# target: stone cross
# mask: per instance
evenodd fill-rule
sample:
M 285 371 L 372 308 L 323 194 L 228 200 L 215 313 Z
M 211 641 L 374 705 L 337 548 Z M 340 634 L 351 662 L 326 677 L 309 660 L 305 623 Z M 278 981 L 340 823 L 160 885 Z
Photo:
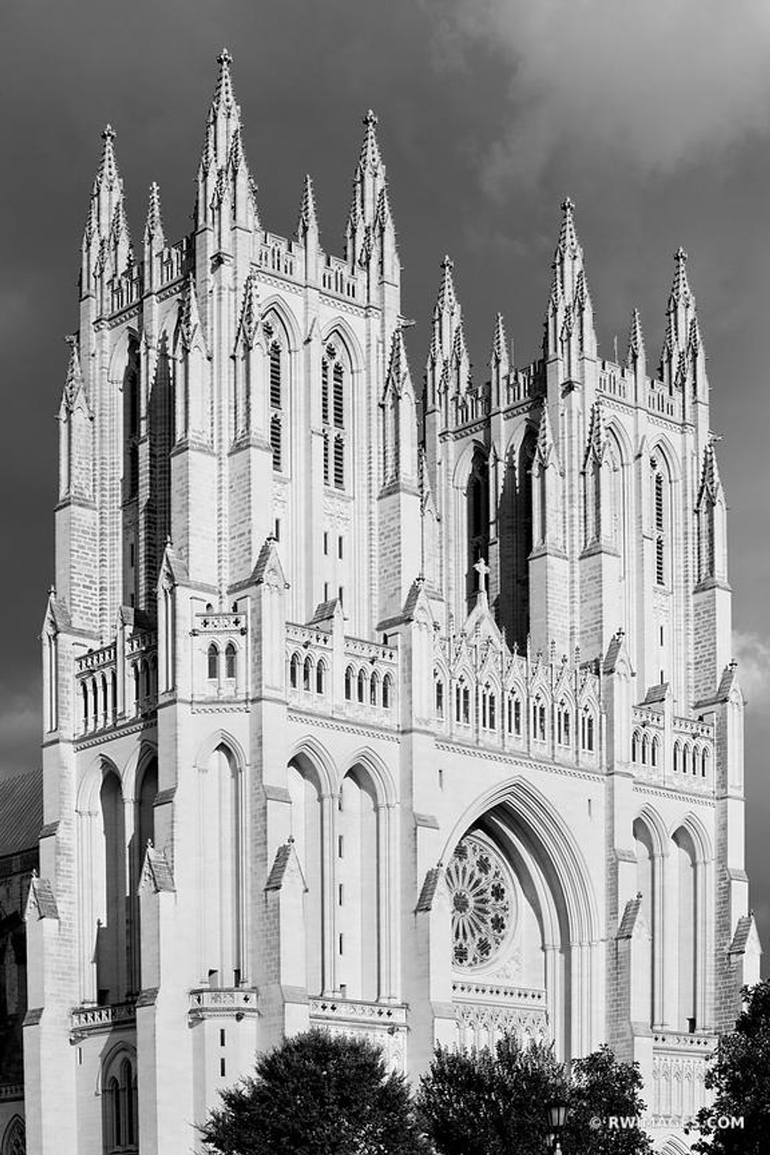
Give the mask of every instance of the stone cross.
M 479 576 L 478 583 L 478 592 L 482 593 L 486 593 L 486 578 L 490 571 L 489 567 L 482 556 L 477 563 L 475 563 L 474 568 L 477 572 Z

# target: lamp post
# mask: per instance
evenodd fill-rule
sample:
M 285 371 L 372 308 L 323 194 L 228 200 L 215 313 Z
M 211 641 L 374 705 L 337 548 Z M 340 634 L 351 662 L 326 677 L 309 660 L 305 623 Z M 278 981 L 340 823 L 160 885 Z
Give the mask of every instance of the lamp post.
M 554 1155 L 562 1155 L 562 1150 L 560 1144 L 560 1136 L 564 1129 L 566 1122 L 568 1111 L 568 1105 L 564 1100 L 558 1099 L 553 1101 L 548 1105 L 547 1109 L 549 1124 L 549 1141 Z

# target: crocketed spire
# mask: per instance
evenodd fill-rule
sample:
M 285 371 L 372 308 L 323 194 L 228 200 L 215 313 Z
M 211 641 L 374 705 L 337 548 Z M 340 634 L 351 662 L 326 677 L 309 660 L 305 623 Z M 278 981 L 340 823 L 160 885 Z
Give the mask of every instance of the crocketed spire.
M 583 251 L 578 238 L 575 223 L 575 204 L 568 196 L 562 203 L 562 222 L 552 264 L 553 274 L 546 316 L 544 349 L 546 356 L 560 355 L 564 350 L 564 342 L 571 342 L 584 353 L 595 355 L 596 343 L 593 321 L 593 308 L 584 263 Z

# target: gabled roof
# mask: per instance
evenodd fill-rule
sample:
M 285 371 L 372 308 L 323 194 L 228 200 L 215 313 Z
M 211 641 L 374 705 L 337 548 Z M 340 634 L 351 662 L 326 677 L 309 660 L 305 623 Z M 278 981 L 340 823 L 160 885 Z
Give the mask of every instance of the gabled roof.
M 21 774 L 0 781 L 0 858 L 35 849 L 43 822 L 43 789 L 42 770 L 37 770 Z

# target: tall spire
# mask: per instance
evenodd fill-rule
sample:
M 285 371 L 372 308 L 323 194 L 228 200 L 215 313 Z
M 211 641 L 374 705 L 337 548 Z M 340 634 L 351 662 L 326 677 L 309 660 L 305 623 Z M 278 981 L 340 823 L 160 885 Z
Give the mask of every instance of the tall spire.
M 240 109 L 235 98 L 231 71 L 232 57 L 225 48 L 218 57 L 219 70 L 214 92 L 207 116 L 202 153 L 198 171 L 196 217 L 199 226 L 209 223 L 212 206 L 220 210 L 224 205 L 226 192 L 232 191 L 232 203 L 238 216 L 252 223 L 258 223 L 256 204 L 256 188 L 247 165 L 242 143 Z
M 591 408 L 589 431 L 587 441 L 584 465 L 592 458 L 600 464 L 603 460 L 607 444 L 607 440 L 604 416 L 604 410 L 601 402 L 598 398 L 593 404 Z
M 364 135 L 353 181 L 353 200 L 346 228 L 347 258 L 352 261 L 361 261 L 373 252 L 371 232 L 376 222 L 381 206 L 381 192 L 386 186 L 386 169 L 381 157 L 376 131 L 378 120 L 371 108 L 363 118 Z
M 428 407 L 431 408 L 438 403 L 439 394 L 464 393 L 469 381 L 470 369 L 463 329 L 461 308 L 456 295 L 453 273 L 454 265 L 452 260 L 447 254 L 441 263 L 442 277 L 433 313 L 431 343 L 427 366 Z
M 584 263 L 583 251 L 578 238 L 575 223 L 575 203 L 567 196 L 561 205 L 562 217 L 559 235 L 552 264 L 553 276 L 546 315 L 544 348 L 547 357 L 562 354 L 564 342 L 570 342 L 574 334 L 576 345 L 574 351 L 594 356 L 596 352 L 596 340 L 593 321 L 593 308 Z
M 403 334 L 403 329 L 401 325 L 397 325 L 392 335 L 389 363 L 386 378 L 386 390 L 392 387 L 400 394 L 404 382 L 409 374 L 407 356 Z
M 667 303 L 665 335 L 661 358 L 661 372 L 665 383 L 671 388 L 682 385 L 690 375 L 705 379 L 705 373 L 698 331 L 695 298 L 690 288 L 686 270 L 687 254 L 681 245 L 674 255 L 674 275 Z M 701 381 L 695 379 L 697 389 Z

